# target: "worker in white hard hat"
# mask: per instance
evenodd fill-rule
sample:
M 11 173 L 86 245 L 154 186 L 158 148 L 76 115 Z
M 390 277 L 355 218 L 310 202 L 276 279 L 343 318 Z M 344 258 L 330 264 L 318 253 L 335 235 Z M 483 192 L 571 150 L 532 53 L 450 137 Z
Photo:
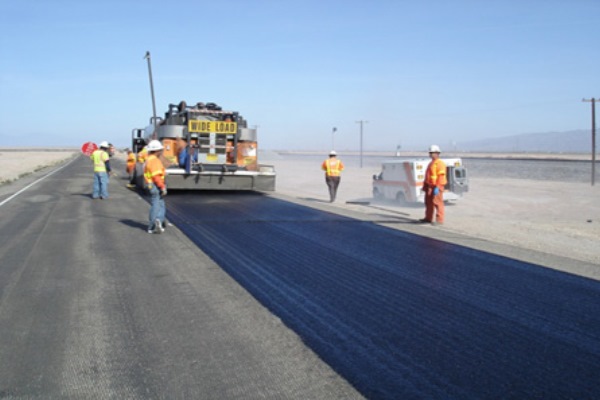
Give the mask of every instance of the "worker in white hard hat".
M 165 182 L 165 169 L 163 164 L 159 157 L 163 150 L 163 146 L 161 142 L 157 140 L 151 140 L 147 146 L 148 156 L 144 168 L 144 175 L 145 185 L 149 192 L 151 197 L 151 205 L 149 215 L 149 220 L 148 233 L 152 233 L 159 234 L 164 232 L 166 209 L 164 198 L 167 194 L 167 188 Z
M 322 168 L 325 172 L 325 177 L 326 183 L 328 187 L 330 198 L 330 202 L 334 202 L 337 194 L 337 190 L 341 179 L 341 171 L 345 168 L 341 160 L 337 159 L 337 154 L 335 150 L 332 150 L 329 154 L 329 158 L 325 160 L 322 164 Z
M 90 157 L 94 166 L 94 177 L 92 199 L 108 199 L 109 194 L 108 189 L 109 175 L 111 170 L 108 152 L 109 144 L 106 140 L 100 143 L 99 148 L 92 152 Z
M 446 164 L 440 159 L 441 149 L 436 145 L 431 145 L 429 149 L 429 155 L 432 161 L 428 164 L 422 189 L 425 193 L 425 218 L 418 221 L 425 223 L 431 223 L 432 225 L 443 224 L 445 211 L 444 205 L 443 192 L 445 186 L 447 182 L 446 171 Z

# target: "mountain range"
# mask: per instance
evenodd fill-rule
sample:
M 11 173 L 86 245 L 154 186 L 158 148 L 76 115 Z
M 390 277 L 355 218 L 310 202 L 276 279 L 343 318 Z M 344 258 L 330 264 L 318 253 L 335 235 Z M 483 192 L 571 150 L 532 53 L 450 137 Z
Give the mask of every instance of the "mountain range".
M 592 148 L 592 136 L 591 129 L 582 129 L 563 132 L 552 132 L 523 134 L 508 136 L 468 141 L 449 145 L 456 151 L 481 152 L 513 152 L 554 153 L 590 153 Z M 598 129 L 596 129 L 596 141 L 600 140 L 598 133 Z M 598 149 L 598 143 L 595 148 Z

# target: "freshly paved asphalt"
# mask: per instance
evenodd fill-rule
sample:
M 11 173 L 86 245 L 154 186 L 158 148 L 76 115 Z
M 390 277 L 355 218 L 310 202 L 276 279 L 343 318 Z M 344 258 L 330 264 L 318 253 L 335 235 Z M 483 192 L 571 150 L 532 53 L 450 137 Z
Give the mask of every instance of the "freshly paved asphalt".
M 600 282 L 457 244 L 466 240 L 457 236 L 453 244 L 416 234 L 428 228 L 412 228 L 399 218 L 353 218 L 299 205 L 278 196 L 236 193 L 170 194 L 167 200 L 170 220 L 177 226 L 158 236 L 145 233 L 148 204 L 123 186 L 123 180 L 112 179 L 110 200 L 90 200 L 91 179 L 87 159 L 79 159 L 0 208 L 0 398 L 291 398 L 296 399 L 367 398 L 600 398 Z M 595 275 L 597 267 L 554 257 L 548 264 L 574 265 Z

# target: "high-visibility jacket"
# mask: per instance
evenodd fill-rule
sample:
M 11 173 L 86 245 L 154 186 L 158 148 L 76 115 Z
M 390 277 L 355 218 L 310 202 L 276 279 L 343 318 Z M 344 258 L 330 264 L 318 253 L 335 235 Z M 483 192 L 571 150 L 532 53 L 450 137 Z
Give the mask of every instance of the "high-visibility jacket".
M 148 154 L 147 149 L 145 146 L 139 153 L 138 151 L 137 162 L 138 162 L 143 164 L 146 160 L 148 158 Z
M 326 176 L 340 176 L 341 172 L 344 168 L 344 166 L 340 159 L 333 158 L 329 158 L 323 162 L 322 167 L 323 170 L 326 171 Z
M 437 159 L 431 161 L 428 166 L 426 171 L 424 185 L 432 188 L 437 186 L 442 191 L 447 182 L 446 173 L 446 165 L 441 159 Z
M 126 165 L 126 172 L 131 174 L 135 170 L 136 160 L 136 155 L 132 152 L 130 151 L 128 154 Z
M 94 172 L 107 172 L 106 163 L 109 159 L 108 155 L 105 151 L 101 149 L 97 149 L 92 153 L 90 157 L 93 162 L 94 166 Z
M 165 189 L 165 169 L 162 162 L 160 160 L 156 155 L 152 154 L 148 158 L 145 164 L 144 169 L 144 177 L 147 187 L 151 188 L 153 184 L 157 186 L 159 190 Z
M 127 161 L 127 165 L 128 167 L 132 167 L 135 165 L 136 161 L 136 157 L 134 153 L 129 151 Z

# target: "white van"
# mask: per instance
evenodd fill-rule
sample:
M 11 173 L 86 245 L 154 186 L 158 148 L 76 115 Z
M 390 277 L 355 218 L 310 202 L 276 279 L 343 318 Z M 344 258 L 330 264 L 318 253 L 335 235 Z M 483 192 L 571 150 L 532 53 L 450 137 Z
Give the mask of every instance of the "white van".
M 394 200 L 402 203 L 424 203 L 424 193 L 422 190 L 426 170 L 428 165 L 431 161 L 430 159 L 419 159 L 399 158 L 386 160 L 382 161 L 382 171 L 377 175 L 373 175 L 373 197 L 376 199 Z M 469 188 L 468 183 L 467 172 L 460 158 L 442 158 L 447 167 L 447 183 L 443 194 L 445 202 L 458 200 Z

